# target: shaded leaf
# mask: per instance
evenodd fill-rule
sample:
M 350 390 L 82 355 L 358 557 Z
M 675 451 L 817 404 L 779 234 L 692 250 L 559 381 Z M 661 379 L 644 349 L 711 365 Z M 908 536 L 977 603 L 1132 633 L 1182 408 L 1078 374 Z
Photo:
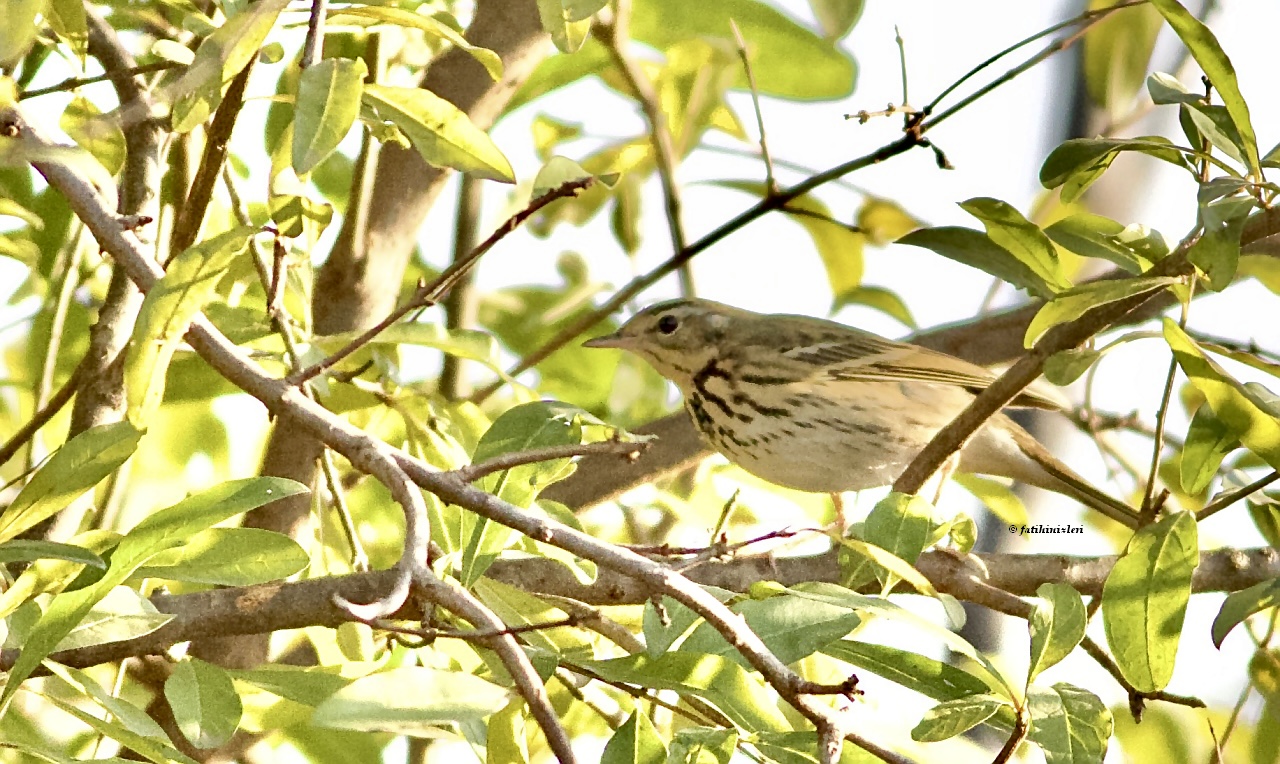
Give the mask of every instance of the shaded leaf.
M 432 16 L 392 6 L 351 6 L 330 10 L 330 22 L 336 24 L 349 24 L 355 19 L 368 19 L 376 22 L 417 29 L 437 39 L 445 40 L 468 53 L 484 66 L 490 77 L 495 81 L 501 80 L 503 70 L 501 59 L 494 51 L 471 44 L 463 35 L 449 25 Z
M 1034 296 L 1048 299 L 1055 291 L 1039 276 L 983 232 L 961 227 L 944 226 L 914 230 L 900 238 L 897 243 L 925 248 L 945 257 L 985 272 L 1028 292 Z
M 1179 474 L 1182 488 L 1188 495 L 1198 495 L 1207 489 L 1226 455 L 1239 446 L 1239 441 L 1226 424 L 1215 416 L 1211 406 L 1202 405 L 1196 411 L 1192 418 L 1179 459 Z
M 1103 280 L 1085 283 L 1058 294 L 1041 307 L 1028 325 L 1024 339 L 1024 347 L 1031 349 L 1044 333 L 1055 326 L 1075 320 L 1096 307 L 1154 291 L 1179 283 L 1178 279 L 1170 277 Z
M 368 73 L 364 61 L 360 59 L 325 58 L 301 72 L 295 104 L 294 132 L 292 139 L 292 167 L 299 176 L 304 176 L 334 151 L 346 135 L 359 113 L 364 80 Z
M 164 693 L 174 714 L 174 720 L 182 734 L 194 747 L 201 749 L 215 748 L 228 741 L 240 723 L 242 711 L 241 701 L 226 671 L 214 665 L 192 657 L 178 663 L 164 685 Z
M 1056 293 L 1071 288 L 1071 283 L 1063 274 L 1057 253 L 1049 239 L 1041 229 L 1006 202 L 990 198 L 973 198 L 960 203 L 961 208 L 978 218 L 983 224 L 990 239 L 997 245 L 1011 254 L 1038 276 L 1049 289 Z
M 1157 135 L 1131 139 L 1071 139 L 1061 144 L 1048 155 L 1040 171 L 1040 181 L 1045 188 L 1062 187 L 1060 194 L 1063 203 L 1075 201 L 1110 165 L 1120 152 L 1129 151 L 1144 153 L 1184 169 L 1192 169 L 1180 152 L 1167 139 Z
M 918 742 L 935 742 L 942 741 L 963 733 L 992 717 L 1002 708 L 1010 707 L 1006 699 L 990 694 L 981 694 L 962 697 L 946 701 L 930 709 L 911 731 L 911 738 Z
M 667 757 L 666 745 L 651 722 L 645 714 L 635 710 L 616 731 L 605 746 L 600 760 L 601 764 L 665 764 Z
M 1029 687 L 1027 707 L 1031 717 L 1031 728 L 1028 739 L 1042 749 L 1046 764 L 1093 764 L 1104 760 L 1113 725 L 1111 713 L 1098 697 L 1087 691 L 1066 683 L 1057 683 L 1050 688 L 1035 686 Z
M 1033 605 L 1028 624 L 1031 638 L 1031 657 L 1028 674 L 1028 686 L 1040 673 L 1056 664 L 1069 655 L 1084 637 L 1087 623 L 1086 611 L 1080 595 L 1075 589 L 1065 583 L 1044 583 L 1037 590 L 1037 598 Z
M 861 616 L 844 608 L 824 603 L 818 603 L 783 593 L 763 599 L 739 601 L 731 609 L 742 616 L 746 623 L 781 661 L 789 664 L 806 657 L 848 634 L 862 622 Z M 751 671 L 751 666 L 736 648 L 731 646 L 710 624 L 702 622 L 679 648 L 684 651 L 717 655 L 733 660 Z

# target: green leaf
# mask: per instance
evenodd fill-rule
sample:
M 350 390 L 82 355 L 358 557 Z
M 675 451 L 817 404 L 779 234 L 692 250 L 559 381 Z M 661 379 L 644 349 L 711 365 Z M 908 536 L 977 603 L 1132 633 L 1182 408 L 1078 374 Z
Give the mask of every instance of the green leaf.
M 79 58 L 82 67 L 88 50 L 88 30 L 86 13 L 83 3 L 76 0 L 49 0 L 46 18 L 54 32 L 70 46 L 74 55 Z
M 472 674 L 417 666 L 403 666 L 360 678 L 333 694 L 316 708 L 310 724 L 320 727 L 361 731 L 385 731 L 399 734 L 430 735 L 442 726 L 458 723 L 477 722 L 505 707 L 512 697 L 510 691 Z
M 305 491 L 305 486 L 286 479 L 265 477 L 227 482 L 188 497 L 179 503 L 148 516 L 122 539 L 112 555 L 108 570 L 94 585 L 60 594 L 52 600 L 41 619 L 31 631 L 0 695 L 0 714 L 5 709 L 22 682 L 62 639 L 76 627 L 95 604 L 114 588 L 132 576 L 135 571 L 158 553 L 179 543 L 197 532 L 231 517 L 270 502 Z
M 781 661 L 789 664 L 806 657 L 847 635 L 863 621 L 859 615 L 839 606 L 815 602 L 787 594 L 759 600 L 744 600 L 733 604 L 732 610 L 742 616 L 746 623 Z M 716 655 L 733 660 L 749 670 L 751 666 L 736 648 L 732 647 L 710 624 L 702 622 L 680 646 L 683 651 Z
M 93 575 L 98 569 L 93 567 L 89 576 L 81 577 L 86 568 L 84 563 L 52 558 L 37 561 L 22 572 L 16 581 L 0 595 L 0 619 L 9 617 L 25 602 L 40 594 L 59 592 L 74 582 L 88 586 L 96 579 Z M 78 547 L 101 558 L 117 544 L 122 535 L 114 532 L 101 530 L 90 530 L 77 535 L 69 540 Z
M 935 700 L 944 701 L 987 692 L 990 688 L 985 681 L 964 670 L 932 658 L 890 646 L 841 639 L 822 648 L 823 653 L 863 670 L 872 672 L 884 678 Z
M 195 658 L 189 658 L 178 663 L 164 685 L 164 693 L 173 711 L 175 721 L 182 734 L 193 747 L 201 749 L 216 748 L 228 741 L 239 725 L 243 708 L 230 677 L 222 668 Z
M 69 685 L 76 691 L 91 698 L 110 713 L 131 732 L 151 740 L 167 744 L 168 740 L 162 728 L 144 710 L 117 696 L 101 686 L 86 672 L 50 661 L 44 665 L 47 669 Z
M 540 19 L 544 30 L 548 32 L 557 49 L 564 53 L 571 54 L 578 50 L 590 33 L 590 15 L 607 3 L 596 0 L 537 0 Z
M 1031 637 L 1031 657 L 1028 674 L 1028 688 L 1036 676 L 1068 656 L 1084 636 L 1087 623 L 1086 611 L 1080 595 L 1074 588 L 1062 583 L 1044 583 L 1037 590 L 1038 599 L 1034 602 L 1028 624 Z
M 209 528 L 193 536 L 180 546 L 169 549 L 153 557 L 137 572 L 137 576 L 224 586 L 245 586 L 283 579 L 304 569 L 310 562 L 307 552 L 296 542 L 283 534 L 255 528 Z
M 701 617 L 689 607 L 665 595 L 660 601 L 664 612 L 660 615 L 653 601 L 646 602 L 642 619 L 642 626 L 647 654 L 655 658 L 667 652 L 675 642 L 685 635 L 689 630 Z M 703 589 L 723 603 L 739 597 L 738 593 L 705 585 Z
M 1269 412 L 1257 395 L 1229 375 L 1203 352 L 1189 336 L 1172 321 L 1166 318 L 1164 324 L 1164 334 L 1180 366 L 1191 382 L 1203 395 L 1216 416 L 1243 445 L 1275 469 L 1280 469 L 1280 421 Z
M 895 604 L 884 598 L 858 594 L 838 585 L 821 582 L 811 582 L 788 587 L 788 591 L 817 602 L 826 602 L 849 608 L 858 612 L 866 612 L 883 617 L 910 628 L 922 635 L 938 640 L 953 652 L 966 656 L 986 673 L 984 680 L 990 688 L 1009 698 L 1015 698 L 1018 694 L 1013 685 L 987 657 L 966 640 L 950 630 Z
M 470 173 L 475 177 L 513 183 L 515 179 L 510 163 L 485 132 L 473 124 L 468 116 L 451 103 L 424 89 L 395 87 L 367 84 L 361 100 L 377 120 L 390 122 L 402 131 L 425 161 L 437 167 L 451 168 Z
M 844 538 L 839 541 L 843 548 L 870 561 L 884 571 L 877 570 L 877 576 L 884 579 L 882 583 L 884 591 L 888 591 L 900 580 L 907 582 L 922 594 L 938 597 L 938 593 L 931 583 L 907 561 L 880 546 L 854 538 Z M 846 572 L 846 578 L 851 578 L 849 570 L 850 566 L 843 555 L 841 556 L 842 572 Z
M 1061 201 L 1067 204 L 1078 199 L 1083 193 L 1111 164 L 1121 151 L 1134 151 L 1147 154 L 1185 169 L 1192 169 L 1180 152 L 1167 139 L 1157 135 L 1131 139 L 1071 139 L 1061 144 L 1050 153 L 1040 170 L 1040 181 L 1045 188 L 1063 187 L 1060 193 Z
M 1147 88 L 1154 104 L 1158 105 L 1181 104 L 1194 104 L 1203 103 L 1205 99 L 1202 94 L 1194 93 L 1187 89 L 1175 76 L 1162 72 L 1154 72 L 1147 78 Z
M 1141 226 L 1126 226 L 1103 216 L 1090 213 L 1077 213 L 1061 219 L 1044 229 L 1045 234 L 1056 244 L 1078 255 L 1106 260 L 1135 275 L 1142 273 L 1151 266 L 1153 262 L 1162 258 L 1167 254 L 1167 247 L 1159 233 Z
M 1240 137 L 1247 165 L 1254 178 L 1261 178 L 1257 140 L 1252 125 L 1248 107 L 1240 91 L 1234 67 L 1210 29 L 1189 12 L 1176 0 L 1152 0 L 1152 4 L 1163 16 L 1186 46 L 1221 98 Z
M 735 757 L 739 738 L 738 730 L 731 728 L 714 728 L 693 726 L 677 730 L 673 737 L 668 756 L 668 762 L 684 764 L 730 764 Z
M 1071 283 L 1062 272 L 1057 252 L 1052 243 L 1043 231 L 1009 204 L 997 199 L 978 197 L 960 203 L 961 207 L 982 222 L 991 241 L 1011 254 L 1038 276 L 1049 289 L 1056 293 L 1071 288 Z
M 280 235 L 286 238 L 297 238 L 306 236 L 313 242 L 326 229 L 332 220 L 334 210 L 332 205 L 312 199 L 308 196 L 299 194 L 272 194 L 269 199 L 269 208 L 271 219 L 276 225 Z
M 583 665 L 601 675 L 606 681 L 627 683 L 655 689 L 669 690 L 694 695 L 713 704 L 735 723 L 750 731 L 789 731 L 791 727 L 777 708 L 776 702 L 760 680 L 734 662 L 723 657 L 679 651 L 652 658 L 646 655 L 635 655 L 603 661 L 584 661 Z
M 19 56 L 23 55 L 37 36 L 36 18 L 43 12 L 46 5 L 45 0 L 11 0 L 5 3 L 5 23 L 0 26 L 0 65 L 7 66 L 15 62 Z
M 756 0 L 701 0 L 694 4 L 681 0 L 654 0 L 636 4 L 633 10 L 631 28 L 633 38 L 663 51 L 684 40 L 706 37 L 733 41 L 728 19 L 734 20 L 748 46 L 759 93 L 783 98 L 817 100 L 843 98 L 852 92 L 857 68 L 848 54 L 763 2 Z M 734 87 L 745 90 L 749 85 L 741 70 Z
M 76 626 L 52 648 L 54 652 L 70 650 L 133 639 L 152 633 L 173 619 L 173 615 L 160 613 L 150 601 L 133 589 L 125 587 L 114 587 L 93 605 Z
M 1179 460 L 1179 473 L 1181 486 L 1186 493 L 1195 496 L 1206 490 L 1217 472 L 1225 456 L 1240 445 L 1238 440 L 1227 425 L 1215 416 L 1211 406 L 1203 405 L 1196 410 L 1191 421 Z
M 634 711 L 623 724 L 616 730 L 604 749 L 599 764 L 665 764 L 667 757 L 666 745 L 648 717 L 639 711 Z
M 330 10 L 330 23 L 341 25 L 352 23 L 354 19 L 367 19 L 376 22 L 417 29 L 438 40 L 445 40 L 468 53 L 484 66 L 489 75 L 495 82 L 501 79 L 503 72 L 502 60 L 497 53 L 489 49 L 473 45 L 461 34 L 448 24 L 444 23 L 437 18 L 401 8 L 390 6 L 372 6 L 351 6 Z
M 333 152 L 346 135 L 359 113 L 364 80 L 368 72 L 364 60 L 358 59 L 326 58 L 302 71 L 299 81 L 295 107 L 294 131 L 292 141 L 292 166 L 297 175 L 304 176 Z
M 0 544 L 0 565 L 16 562 L 29 562 L 45 559 L 53 559 L 85 565 L 93 568 L 105 570 L 107 566 L 101 557 L 88 549 L 70 544 L 39 540 L 14 539 Z
M 1075 320 L 1096 307 L 1154 291 L 1179 283 L 1178 279 L 1170 277 L 1153 278 L 1134 278 L 1105 280 L 1085 283 L 1058 294 L 1040 308 L 1029 324 L 1024 337 L 1024 347 L 1031 349 L 1044 333 L 1055 326 Z
M 977 694 L 945 701 L 929 710 L 911 732 L 912 739 L 918 742 L 936 742 L 949 739 L 965 732 L 990 718 L 1003 708 L 1011 707 L 1006 699 L 990 694 Z
M 167 92 L 173 100 L 172 117 L 172 129 L 179 133 L 188 132 L 208 119 L 220 103 L 225 86 L 257 56 L 259 49 L 274 26 L 278 16 L 289 0 L 259 0 L 242 12 L 234 15 L 223 26 L 212 32 L 200 45 L 191 65 Z
M 124 375 L 128 399 L 128 420 L 140 429 L 150 420 L 162 402 L 168 366 L 191 322 L 207 302 L 213 299 L 217 285 L 235 259 L 246 252 L 249 240 L 257 231 L 255 227 L 244 226 L 230 230 L 190 247 L 170 262 L 164 276 L 155 283 L 145 298 L 134 329 Z
M 1232 593 L 1227 596 L 1213 622 L 1211 632 L 1214 646 L 1220 650 L 1223 641 L 1231 630 L 1251 616 L 1259 612 L 1280 605 L 1280 579 L 1272 579 Z
M 542 599 L 517 588 L 489 578 L 481 578 L 475 582 L 472 588 L 478 598 L 509 626 L 535 626 L 565 619 L 568 614 Z M 554 628 L 541 628 L 521 633 L 521 639 L 533 647 L 545 650 L 556 655 L 565 655 L 573 658 L 594 657 L 591 637 L 581 629 L 565 626 Z
M 1088 370 L 1103 354 L 1099 351 L 1087 349 L 1072 349 L 1055 353 L 1047 359 L 1044 365 L 1044 375 L 1046 380 L 1055 385 L 1066 386 L 1071 384 Z
M 8 541 L 60 511 L 124 463 L 136 449 L 142 433 L 127 421 L 90 427 L 63 445 L 32 477 L 0 516 L 0 542 Z
M 897 320 L 912 330 L 919 328 L 906 304 L 898 294 L 882 287 L 866 286 L 859 286 L 847 290 L 840 297 L 836 298 L 831 309 L 832 313 L 850 305 L 859 305 L 877 310 Z
M 535 177 L 530 199 L 535 200 L 567 183 L 593 177 L 593 175 L 576 162 L 561 156 L 552 156 L 545 161 Z
M 1205 273 L 1208 287 L 1214 291 L 1220 291 L 1230 285 L 1235 277 L 1241 252 L 1240 239 L 1247 217 L 1254 207 L 1254 200 L 1246 198 L 1230 198 L 1206 205 L 1201 209 L 1201 218 L 1206 230 L 1187 253 L 1187 258 Z
M 313 707 L 318 705 L 339 690 L 349 684 L 350 680 L 340 675 L 344 665 L 313 667 L 301 667 L 282 664 L 263 664 L 254 669 L 230 672 L 233 679 L 245 682 L 285 699 Z
M 1055 291 L 1039 276 L 1007 250 L 997 244 L 985 233 L 962 227 L 944 226 L 918 229 L 900 238 L 897 243 L 928 249 L 942 256 L 985 272 L 1028 292 L 1034 296 L 1049 299 Z
M 1185 115 L 1200 137 L 1208 140 L 1212 145 L 1237 162 L 1244 162 L 1244 150 L 1241 139 L 1225 106 L 1197 103 L 1183 105 L 1180 115 Z
M 1107 639 L 1121 673 L 1139 691 L 1152 692 L 1164 689 L 1172 675 L 1191 586 L 1191 577 L 1199 561 L 1196 522 L 1190 513 L 1183 512 L 1169 515 L 1138 530 L 1108 576 L 1103 589 L 1102 611 Z
M 1113 725 L 1112 716 L 1102 701 L 1090 692 L 1066 683 L 1058 683 L 1049 688 L 1034 686 L 1028 689 L 1027 707 L 1031 717 L 1029 739 L 1042 749 L 1046 764 L 1093 764 L 1104 760 Z
M 96 105 L 82 96 L 76 96 L 68 105 L 60 118 L 59 125 L 64 132 L 96 159 L 111 176 L 115 176 L 123 165 L 126 152 L 124 132 L 114 118 L 104 118 Z
M 912 566 L 928 544 L 933 525 L 932 519 L 933 507 L 920 496 L 892 492 L 877 503 L 866 518 L 863 530 L 863 541 L 884 549 Z M 878 575 L 886 592 L 891 591 L 899 578 L 890 570 Z
M 1115 11 L 1099 21 L 1090 28 L 1085 36 L 1083 48 L 1083 72 L 1087 92 L 1094 103 L 1104 108 L 1113 119 L 1124 116 L 1134 107 L 1133 102 L 1143 83 L 1159 29 L 1162 25 L 1160 16 L 1152 8 L 1142 7 Z M 1091 2 L 1090 9 L 1112 4 L 1108 2 Z
M 556 402 L 538 401 L 514 407 L 499 417 L 482 437 L 472 457 L 473 463 L 481 463 L 502 454 L 551 446 L 574 445 L 584 442 L 583 417 L 589 415 L 577 408 Z M 571 459 L 564 458 L 523 465 L 484 476 L 477 484 L 481 489 L 519 507 L 529 507 L 543 488 L 567 476 L 573 469 Z M 462 558 L 460 578 L 465 587 L 473 585 L 510 541 L 515 532 L 467 511 L 459 516 L 462 524 L 459 535 L 466 545 Z
M 822 29 L 824 38 L 830 41 L 836 41 L 846 36 L 851 30 L 861 16 L 864 5 L 863 0 L 809 0 L 810 8 Z
M 171 764 L 175 762 L 182 764 L 196 764 L 195 760 L 181 753 L 163 740 L 155 740 L 132 731 L 126 725 L 114 720 L 108 721 L 81 709 L 76 704 L 52 694 L 43 694 L 43 698 L 77 719 L 100 734 L 117 741 L 132 751 L 157 764 Z

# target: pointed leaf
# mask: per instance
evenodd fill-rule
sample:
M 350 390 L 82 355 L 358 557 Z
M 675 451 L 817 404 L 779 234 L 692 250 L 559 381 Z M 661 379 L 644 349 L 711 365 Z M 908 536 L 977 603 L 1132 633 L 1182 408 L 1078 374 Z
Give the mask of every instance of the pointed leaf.
M 142 433 L 127 421 L 91 427 L 63 445 L 35 474 L 9 506 L 0 515 L 0 542 L 8 541 L 60 511 L 124 463 L 136 449 Z
M 132 337 L 132 347 L 126 362 L 125 381 L 129 404 L 128 419 L 141 429 L 150 420 L 162 401 L 168 367 L 193 318 L 214 295 L 218 283 L 236 258 L 246 251 L 250 237 L 258 231 L 255 227 L 243 226 L 220 234 L 195 245 L 180 254 L 170 262 L 165 274 L 149 291 L 143 302 Z
M 1181 152 L 1174 148 L 1168 139 L 1158 136 L 1146 136 L 1133 139 L 1071 139 L 1061 144 L 1050 153 L 1040 170 L 1040 181 L 1045 188 L 1063 187 L 1059 195 L 1064 203 L 1074 202 L 1109 166 L 1121 151 L 1135 151 L 1147 154 L 1185 169 L 1191 169 Z
M 1179 36 L 1222 99 L 1240 137 L 1245 154 L 1245 160 L 1251 174 L 1257 178 L 1261 177 L 1257 140 L 1252 125 L 1248 107 L 1241 93 L 1233 65 L 1221 47 L 1212 31 L 1176 0 L 1152 0 L 1152 3 Z
M 964 670 L 935 659 L 889 646 L 841 639 L 822 648 L 823 653 L 875 674 L 935 700 L 945 701 L 986 692 L 990 687 L 983 680 Z
M 733 721 L 750 731 L 787 731 L 791 727 L 779 711 L 775 702 L 760 680 L 734 662 L 718 656 L 679 651 L 652 658 L 645 655 L 636 655 L 604 661 L 586 661 L 583 665 L 599 674 L 608 681 L 634 684 L 655 689 L 671 690 L 694 695 L 712 703 Z
M 71 630 L 77 626 L 94 605 L 116 586 L 122 583 L 153 556 L 199 531 L 231 517 L 262 505 L 307 490 L 304 486 L 286 479 L 266 477 L 227 482 L 191 496 L 175 505 L 147 517 L 123 538 L 113 553 L 107 572 L 93 585 L 56 596 L 30 633 L 0 695 L 0 714 L 4 711 L 21 683 Z
M 1071 282 L 1063 275 L 1057 252 L 1052 243 L 1042 230 L 1007 203 L 997 199 L 979 197 L 970 199 L 960 204 L 961 208 L 978 218 L 983 224 L 990 239 L 998 246 L 1006 250 L 1038 276 L 1055 293 L 1071 288 Z
M 948 739 L 965 732 L 990 718 L 1003 708 L 1010 707 L 1008 700 L 991 694 L 980 694 L 967 696 L 943 702 L 929 710 L 911 732 L 912 739 L 918 742 L 936 742 Z
M 667 757 L 666 745 L 651 722 L 645 714 L 635 711 L 628 718 L 626 722 L 616 730 L 605 747 L 599 764 L 665 764 Z
M 218 528 L 207 529 L 192 536 L 183 545 L 158 553 L 136 572 L 136 576 L 226 586 L 245 586 L 283 579 L 304 569 L 311 562 L 308 554 L 296 541 L 283 534 L 255 528 Z
M 1275 469 L 1280 469 L 1280 421 L 1267 410 L 1255 394 L 1230 376 L 1201 350 L 1192 339 L 1171 320 L 1165 319 L 1164 334 L 1180 366 L 1193 384 L 1204 396 L 1215 415 L 1243 445 Z
M 1138 530 L 1108 576 L 1103 589 L 1102 610 L 1107 639 L 1121 673 L 1139 691 L 1152 692 L 1164 689 L 1172 675 L 1190 592 L 1192 575 L 1199 560 L 1196 521 L 1190 513 L 1182 512 L 1169 515 Z
M 15 539 L 0 544 L 0 565 L 15 562 L 30 562 L 46 559 L 55 559 L 87 566 L 102 570 L 106 569 L 106 564 L 99 555 L 83 547 L 51 541 Z
M 1197 495 L 1206 490 L 1218 471 L 1225 456 L 1240 445 L 1239 441 L 1226 424 L 1215 416 L 1211 406 L 1201 405 L 1192 417 L 1179 459 L 1179 475 L 1182 488 L 1188 495 Z
M 376 22 L 417 29 L 439 40 L 445 40 L 468 53 L 484 66 L 489 75 L 495 82 L 501 80 L 503 68 L 500 56 L 491 50 L 473 45 L 461 34 L 449 25 L 432 16 L 392 6 L 349 6 L 331 10 L 330 22 L 339 25 L 349 23 L 355 18 L 372 20 Z
M 424 89 L 393 87 L 369 84 L 364 87 L 363 102 L 380 120 L 390 122 L 402 131 L 426 162 L 438 167 L 452 168 L 481 178 L 513 183 L 515 179 L 510 163 L 486 133 L 474 125 L 468 116 L 451 103 Z
M 1220 650 L 1223 641 L 1229 632 L 1249 617 L 1259 612 L 1280 605 L 1280 579 L 1272 579 L 1229 594 L 1223 603 L 1212 625 L 1212 639 L 1215 646 Z
M 942 256 L 985 272 L 1011 284 L 1017 288 L 1027 290 L 1031 295 L 1046 299 L 1051 298 L 1055 291 L 1039 276 L 1005 249 L 997 244 L 986 233 L 962 227 L 944 226 L 940 227 L 917 229 L 900 238 L 897 243 L 928 249 Z
M 1031 728 L 1029 739 L 1042 749 L 1046 764 L 1093 764 L 1104 760 L 1114 721 L 1111 714 L 1099 698 L 1087 691 L 1066 683 L 1059 683 L 1050 688 L 1032 686 L 1028 693 L 1028 710 L 1031 716 Z
M 302 71 L 299 81 L 295 107 L 294 130 L 292 142 L 292 167 L 297 175 L 304 176 L 333 152 L 345 137 L 359 113 L 364 80 L 368 72 L 364 60 L 358 59 L 326 58 Z
M 242 713 L 241 701 L 227 672 L 218 666 L 193 658 L 179 662 L 164 685 L 164 693 L 173 711 L 175 722 L 185 738 L 196 748 L 207 749 L 219 747 L 229 739 L 239 725 Z
M 1028 686 L 1040 673 L 1059 662 L 1071 653 L 1084 636 L 1087 622 L 1086 612 L 1080 593 L 1065 583 L 1044 583 L 1037 590 L 1037 595 L 1028 624 L 1031 636 L 1031 657 L 1028 675 Z
M 784 593 L 761 600 L 744 600 L 732 606 L 733 611 L 742 616 L 746 623 L 781 661 L 789 664 L 804 658 L 847 635 L 863 621 L 858 614 L 838 606 L 815 602 Z M 752 668 L 738 650 L 731 646 L 710 624 L 702 622 L 681 646 L 681 650 L 722 656 L 733 660 L 749 670 Z
M 1055 326 L 1075 320 L 1096 307 L 1154 291 L 1178 283 L 1177 279 L 1171 277 L 1104 280 L 1086 283 L 1057 294 L 1039 310 L 1028 325 L 1024 339 L 1024 347 L 1031 348 L 1044 333 Z
M 439 726 L 463 722 L 478 722 L 506 706 L 511 698 L 510 691 L 472 674 L 414 666 L 403 666 L 363 677 L 336 692 L 318 706 L 310 720 L 317 727 L 362 731 L 388 731 L 403 734 L 429 734 Z

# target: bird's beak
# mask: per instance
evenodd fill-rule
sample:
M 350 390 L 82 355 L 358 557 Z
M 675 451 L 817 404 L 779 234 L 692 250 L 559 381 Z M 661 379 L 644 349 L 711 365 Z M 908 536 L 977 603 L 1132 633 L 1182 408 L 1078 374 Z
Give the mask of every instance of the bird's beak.
M 594 348 L 613 348 L 622 349 L 627 346 L 626 339 L 619 333 L 612 333 L 589 340 L 583 343 L 583 347 Z

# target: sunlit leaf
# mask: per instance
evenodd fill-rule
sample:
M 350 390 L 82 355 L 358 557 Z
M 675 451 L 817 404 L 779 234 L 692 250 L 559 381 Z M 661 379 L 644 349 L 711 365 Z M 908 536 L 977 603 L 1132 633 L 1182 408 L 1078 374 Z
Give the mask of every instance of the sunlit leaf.
M 510 163 L 485 132 L 475 126 L 467 115 L 451 103 L 425 89 L 366 84 L 362 98 L 363 103 L 381 121 L 389 121 L 403 132 L 426 162 L 435 166 L 455 169 L 473 174 L 477 177 L 511 183 L 516 181 Z
M 1076 590 L 1064 583 L 1044 583 L 1037 590 L 1037 594 L 1028 623 L 1031 637 L 1031 658 L 1028 673 L 1028 686 L 1040 673 L 1058 663 L 1071 653 L 1084 636 L 1087 623 L 1086 610 L 1080 595 Z
M 470 54 L 483 65 L 491 78 L 495 81 L 501 80 L 503 69 L 501 58 L 494 51 L 471 44 L 464 36 L 447 24 L 434 17 L 392 6 L 348 6 L 331 10 L 330 23 L 341 25 L 351 23 L 353 19 L 365 19 L 407 28 L 417 29 L 437 39 L 445 40 Z
M 365 676 L 334 693 L 317 706 L 310 723 L 319 727 L 364 731 L 387 731 L 402 734 L 422 734 L 442 725 L 471 721 L 479 721 L 504 707 L 510 699 L 509 691 L 472 674 L 415 666 L 405 666 Z
M 1003 707 L 1008 707 L 1008 700 L 991 694 L 977 694 L 945 701 L 929 710 L 911 732 L 912 739 L 921 742 L 936 742 L 949 739 L 965 732 L 992 717 Z
M 1196 520 L 1190 513 L 1181 512 L 1169 515 L 1137 531 L 1107 577 L 1103 590 L 1102 610 L 1107 639 L 1121 673 L 1135 687 L 1144 693 L 1164 689 L 1172 675 L 1191 587 L 1191 576 L 1199 562 Z

